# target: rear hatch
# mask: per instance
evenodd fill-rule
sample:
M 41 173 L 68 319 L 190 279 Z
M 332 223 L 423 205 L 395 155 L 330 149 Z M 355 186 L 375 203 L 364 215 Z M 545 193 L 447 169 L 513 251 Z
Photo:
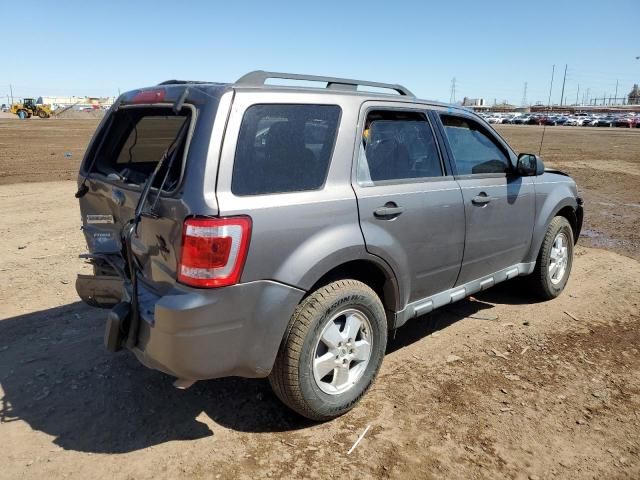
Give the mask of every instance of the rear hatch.
M 184 197 L 190 195 L 202 202 L 204 172 L 212 127 L 218 105 L 220 87 L 172 85 L 124 94 L 100 125 L 87 151 L 80 172 L 78 193 L 84 233 L 95 275 L 91 277 L 80 275 L 77 284 L 78 293 L 86 301 L 97 306 L 110 306 L 127 297 L 126 288 L 122 294 L 115 291 L 117 283 L 130 278 L 125 231 L 134 224 L 130 247 L 138 277 L 153 294 L 161 295 L 175 284 L 183 221 L 195 208 L 200 214 L 217 215 L 216 205 L 187 202 Z

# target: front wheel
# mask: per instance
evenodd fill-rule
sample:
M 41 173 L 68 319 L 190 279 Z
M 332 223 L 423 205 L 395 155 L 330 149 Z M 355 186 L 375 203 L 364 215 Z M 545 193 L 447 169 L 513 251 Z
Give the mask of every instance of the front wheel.
M 573 258 L 574 240 L 572 227 L 565 217 L 556 216 L 549 224 L 538 255 L 535 268 L 531 278 L 532 287 L 539 296 L 546 300 L 556 298 L 564 290 L 571 271 Z
M 304 299 L 294 312 L 269 379 L 275 394 L 290 408 L 309 419 L 321 421 L 332 419 L 345 413 L 354 407 L 371 386 L 381 366 L 387 344 L 387 329 L 386 314 L 380 299 L 372 289 L 363 283 L 355 280 L 340 280 L 320 288 Z

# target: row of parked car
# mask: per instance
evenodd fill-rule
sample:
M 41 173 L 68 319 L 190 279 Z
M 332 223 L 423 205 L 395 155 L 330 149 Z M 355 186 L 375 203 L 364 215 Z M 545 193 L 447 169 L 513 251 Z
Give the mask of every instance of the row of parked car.
M 577 113 L 572 115 L 566 115 L 550 113 L 549 114 L 507 113 L 492 113 L 488 112 L 478 114 L 490 123 L 495 124 L 545 125 L 554 126 L 562 125 L 571 126 L 612 127 L 640 128 L 640 114 L 611 114 L 607 115 L 601 114 Z

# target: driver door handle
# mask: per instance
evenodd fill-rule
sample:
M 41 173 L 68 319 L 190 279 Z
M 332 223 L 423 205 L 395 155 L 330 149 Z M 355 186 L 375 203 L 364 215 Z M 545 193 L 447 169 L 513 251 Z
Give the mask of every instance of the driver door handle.
M 473 196 L 472 203 L 475 205 L 481 205 L 483 206 L 489 203 L 489 202 L 493 199 L 484 192 L 481 192 L 480 194 L 474 197 Z
M 388 202 L 383 206 L 377 208 L 374 212 L 374 217 L 381 219 L 389 220 L 397 217 L 403 213 L 404 209 L 393 202 Z

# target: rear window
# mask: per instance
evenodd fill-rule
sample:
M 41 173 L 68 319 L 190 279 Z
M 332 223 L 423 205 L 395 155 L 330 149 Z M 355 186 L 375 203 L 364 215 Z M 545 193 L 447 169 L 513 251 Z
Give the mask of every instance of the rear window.
M 180 179 L 186 142 L 186 131 L 191 114 L 190 109 L 185 108 L 177 116 L 171 108 L 124 108 L 114 113 L 113 118 L 103 135 L 98 141 L 91 158 L 96 156 L 92 171 L 126 183 L 140 185 L 144 183 L 166 151 L 175 150 L 175 157 L 171 163 L 168 157 L 155 179 L 153 186 L 159 187 L 166 175 L 164 190 L 170 191 L 176 188 Z M 170 169 L 167 175 L 170 162 Z
M 234 164 L 232 182 L 232 193 L 241 196 L 313 190 L 321 188 L 325 181 L 335 141 L 340 115 L 340 107 L 333 105 L 272 105 L 255 105 L 248 108 L 244 115 L 240 131 Z

